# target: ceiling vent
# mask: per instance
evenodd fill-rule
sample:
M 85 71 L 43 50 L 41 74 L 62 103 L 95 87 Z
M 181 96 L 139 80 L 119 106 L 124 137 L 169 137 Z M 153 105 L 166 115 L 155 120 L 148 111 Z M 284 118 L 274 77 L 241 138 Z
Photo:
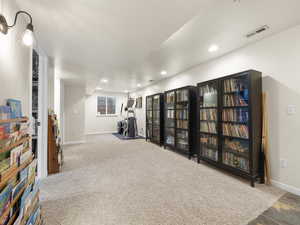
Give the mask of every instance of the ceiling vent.
M 150 83 L 155 81 L 153 80 L 149 80 Z
M 263 25 L 265 26 L 260 27 L 253 31 L 248 33 L 246 36 L 248 38 L 252 37 L 265 31 L 271 28 L 267 25 Z

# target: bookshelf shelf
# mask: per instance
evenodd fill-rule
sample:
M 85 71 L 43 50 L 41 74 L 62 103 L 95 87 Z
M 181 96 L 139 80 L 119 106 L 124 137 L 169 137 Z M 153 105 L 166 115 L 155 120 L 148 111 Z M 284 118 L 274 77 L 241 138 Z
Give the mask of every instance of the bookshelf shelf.
M 150 140 L 151 142 L 161 146 L 163 144 L 164 134 L 164 115 L 163 117 L 164 109 L 163 111 L 164 107 L 163 101 L 164 101 L 163 95 L 162 93 L 159 93 L 146 97 L 146 141 Z
M 164 148 L 169 148 L 182 154 L 188 155 L 190 158 L 195 155 L 195 140 L 196 124 L 194 120 L 196 117 L 195 113 L 196 111 L 196 87 L 192 86 L 187 86 L 181 88 L 170 90 L 164 93 L 165 109 L 165 125 L 166 123 L 165 133 Z M 169 107 L 172 106 L 172 109 Z
M 14 143 L 13 143 L 10 145 L 1 149 L 0 148 L 0 153 L 4 153 L 9 151 L 18 146 L 32 139 L 30 137 L 26 137 L 24 138 L 23 138 L 20 140 Z
M 7 209 L 5 210 L 0 218 L 0 221 L 3 221 L 6 216 L 10 213 L 10 209 L 15 206 L 15 205 L 18 201 L 24 192 L 28 184 L 26 185 L 22 188 L 17 196 L 12 201 L 7 207 Z M 13 220 L 13 217 L 10 219 Z
M 261 109 L 262 77 L 260 72 L 251 70 L 216 79 L 198 84 L 198 128 L 198 162 L 204 161 L 217 167 L 228 171 L 235 175 L 248 179 L 253 187 L 258 179 L 264 183 L 262 152 L 261 154 L 261 147 L 262 113 Z M 207 105 L 217 105 L 217 107 L 204 107 Z M 201 132 L 201 128 L 210 132 Z M 211 145 L 217 146 L 217 148 L 211 148 Z M 216 131 L 215 134 L 209 131 Z M 215 122 L 211 121 L 213 117 Z
M 249 138 L 247 138 L 235 136 L 222 135 L 223 138 L 236 139 L 244 140 L 245 141 L 249 141 Z
M 33 158 L 32 156 L 31 158 L 24 163 L 18 167 L 14 167 L 8 170 L 11 170 L 9 171 L 8 171 L 8 175 L 7 175 L 3 177 L 1 177 L 0 182 L 0 189 L 4 187 L 7 183 L 8 181 L 17 176 L 19 172 L 25 168 L 32 162 Z
M 26 117 L 22 117 L 24 118 L 10 119 L 4 120 L 0 120 L 0 124 L 11 123 L 23 122 L 27 122 L 28 120 L 28 118 Z

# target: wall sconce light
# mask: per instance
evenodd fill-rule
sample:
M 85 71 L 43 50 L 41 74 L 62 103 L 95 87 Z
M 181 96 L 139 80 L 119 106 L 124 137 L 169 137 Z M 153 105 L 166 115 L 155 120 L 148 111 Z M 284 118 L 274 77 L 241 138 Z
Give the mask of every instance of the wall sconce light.
M 5 36 L 8 32 L 8 30 L 12 28 L 16 25 L 18 17 L 20 14 L 24 14 L 28 16 L 30 19 L 30 23 L 26 26 L 26 30 L 24 31 L 22 39 L 23 43 L 27 46 L 31 46 L 33 44 L 34 40 L 33 34 L 34 28 L 32 22 L 32 18 L 30 14 L 25 11 L 18 11 L 15 16 L 14 23 L 13 25 L 9 26 L 7 23 L 6 18 L 2 15 L 0 13 L 0 32 L 4 34 Z

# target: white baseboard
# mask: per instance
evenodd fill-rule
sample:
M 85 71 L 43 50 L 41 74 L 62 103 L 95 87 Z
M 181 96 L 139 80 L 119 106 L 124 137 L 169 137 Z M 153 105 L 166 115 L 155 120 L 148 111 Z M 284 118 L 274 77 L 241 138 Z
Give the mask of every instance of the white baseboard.
M 84 135 L 96 135 L 109 134 L 115 133 L 118 131 L 114 130 L 116 131 L 105 131 L 101 132 L 87 133 Z
M 87 142 L 83 140 L 81 141 L 72 141 L 63 143 L 63 146 L 70 145 L 83 144 Z
M 300 196 L 300 189 L 293 186 L 289 185 L 273 180 L 271 180 L 271 184 L 274 186 L 282 189 L 293 194 Z

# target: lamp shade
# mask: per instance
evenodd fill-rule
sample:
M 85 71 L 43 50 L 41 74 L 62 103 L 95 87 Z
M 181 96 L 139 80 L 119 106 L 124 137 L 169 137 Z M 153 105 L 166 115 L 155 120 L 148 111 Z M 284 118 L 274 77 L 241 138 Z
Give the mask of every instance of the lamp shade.
M 8 25 L 6 20 L 4 16 L 0 14 L 0 32 L 4 34 L 7 34 L 8 30 Z
M 33 27 L 32 24 L 28 24 L 26 29 L 23 34 L 22 40 L 24 45 L 28 46 L 32 46 L 32 45 L 34 41 L 33 31 Z

